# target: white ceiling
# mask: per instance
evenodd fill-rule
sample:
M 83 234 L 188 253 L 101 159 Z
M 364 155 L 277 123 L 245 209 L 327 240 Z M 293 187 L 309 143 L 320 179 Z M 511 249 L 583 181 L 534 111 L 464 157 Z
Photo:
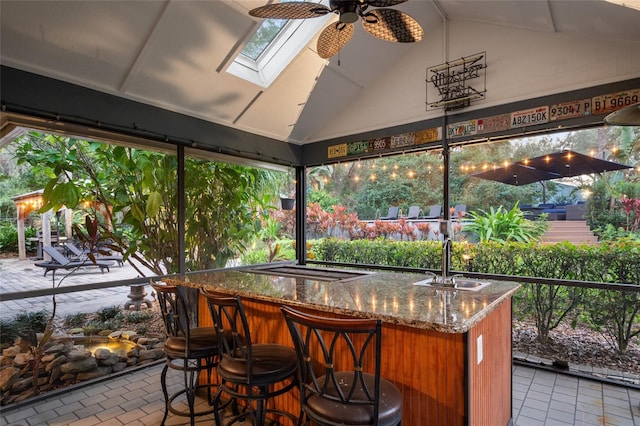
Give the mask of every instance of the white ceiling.
M 337 57 L 325 62 L 315 54 L 315 38 L 269 88 L 264 89 L 224 72 L 234 55 L 260 23 L 246 13 L 251 9 L 266 4 L 266 0 L 66 1 L 0 1 L 0 61 L 4 65 L 47 76 L 279 140 L 302 144 L 423 120 L 440 115 L 442 111 L 426 111 L 426 68 L 478 52 L 487 51 L 487 97 L 470 108 L 481 108 L 640 76 L 640 10 L 597 0 L 497 0 L 412 0 L 395 7 L 412 15 L 426 31 L 423 41 L 413 44 L 388 43 L 370 36 L 358 24 L 353 38 Z

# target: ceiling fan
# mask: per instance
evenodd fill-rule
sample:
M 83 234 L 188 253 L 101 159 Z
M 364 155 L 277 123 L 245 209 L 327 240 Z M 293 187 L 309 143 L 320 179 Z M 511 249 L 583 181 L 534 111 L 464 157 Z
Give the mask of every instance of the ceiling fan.
M 254 17 L 272 19 L 305 19 L 323 16 L 329 13 L 336 13 L 339 17 L 338 21 L 327 26 L 321 33 L 318 39 L 317 48 L 318 53 L 321 58 L 329 58 L 337 53 L 345 46 L 352 36 L 354 31 L 354 22 L 361 18 L 364 29 L 372 35 L 386 41 L 407 43 L 420 41 L 423 36 L 423 29 L 417 21 L 406 13 L 387 7 L 403 3 L 409 0 L 330 0 L 329 7 L 318 3 L 299 1 L 283 2 L 270 4 L 250 10 L 249 14 Z M 368 10 L 370 6 L 378 9 Z

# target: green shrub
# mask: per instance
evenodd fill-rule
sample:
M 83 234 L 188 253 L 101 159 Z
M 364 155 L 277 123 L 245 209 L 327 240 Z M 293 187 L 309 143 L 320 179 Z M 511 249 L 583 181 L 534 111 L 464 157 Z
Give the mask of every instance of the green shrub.
M 18 336 L 18 331 L 14 320 L 8 319 L 0 319 L 0 344 L 12 344 Z
M 23 312 L 16 315 L 15 320 L 16 325 L 20 334 L 28 334 L 32 330 L 37 333 L 41 333 L 45 330 L 51 314 L 45 310 L 39 310 L 41 311 L 27 312 Z
M 111 307 L 106 307 L 99 309 L 96 313 L 100 321 L 107 321 L 116 318 L 120 315 L 120 307 L 118 306 L 109 306 Z
M 101 321 L 90 321 L 84 328 L 84 335 L 98 335 L 100 332 L 108 330 L 110 331 L 114 331 L 120 328 L 122 324 L 120 321 L 112 319 L 113 320 Z
M 30 312 L 23 312 L 18 314 L 12 319 L 0 319 L 0 343 L 6 343 L 10 344 L 14 342 L 17 337 L 29 335 L 31 331 L 38 333 L 40 333 L 44 331 L 50 316 L 49 312 L 45 310 Z
M 18 252 L 18 238 L 17 229 L 15 225 L 11 222 L 7 221 L 0 221 L 0 252 Z
M 89 315 L 90 314 L 84 313 L 78 313 L 74 314 L 70 314 L 65 317 L 64 321 L 64 325 L 67 327 L 79 327 L 83 326 L 86 322 Z
M 124 315 L 124 320 L 128 323 L 132 323 L 136 324 L 145 322 L 151 320 L 153 317 L 153 313 L 146 311 L 134 311 L 128 312 Z

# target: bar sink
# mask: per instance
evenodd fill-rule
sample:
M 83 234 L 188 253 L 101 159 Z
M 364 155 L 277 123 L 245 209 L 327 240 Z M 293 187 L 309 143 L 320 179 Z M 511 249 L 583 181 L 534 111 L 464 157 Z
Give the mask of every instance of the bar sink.
M 490 282 L 477 280 L 468 278 L 456 277 L 448 277 L 443 283 L 442 277 L 434 276 L 420 281 L 414 282 L 413 285 L 431 287 L 440 289 L 463 290 L 477 291 L 491 284 Z

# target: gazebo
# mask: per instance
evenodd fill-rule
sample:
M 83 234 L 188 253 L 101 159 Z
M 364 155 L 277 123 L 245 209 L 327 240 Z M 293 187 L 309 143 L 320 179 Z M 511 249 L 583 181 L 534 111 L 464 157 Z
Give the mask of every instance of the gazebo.
M 42 195 L 44 191 L 43 189 L 31 192 L 12 197 L 12 199 L 16 205 L 17 217 L 18 248 L 19 254 L 19 259 L 26 260 L 25 218 L 33 211 L 40 209 L 43 204 L 43 200 Z M 51 210 L 41 213 L 42 233 L 42 246 L 51 245 L 52 240 L 51 237 L 51 217 L 53 213 Z M 65 225 L 66 235 L 71 235 L 72 217 L 72 209 L 63 208 L 65 215 Z

